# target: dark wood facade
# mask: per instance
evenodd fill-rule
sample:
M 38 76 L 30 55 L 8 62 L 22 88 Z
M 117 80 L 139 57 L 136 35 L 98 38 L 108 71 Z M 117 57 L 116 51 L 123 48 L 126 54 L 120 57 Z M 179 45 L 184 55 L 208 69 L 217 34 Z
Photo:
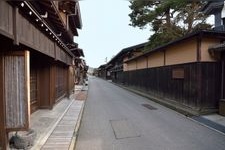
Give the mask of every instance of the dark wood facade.
M 151 95 L 165 100 L 166 101 L 170 102 L 171 100 L 178 103 L 190 108 L 197 112 L 198 111 L 201 113 L 208 111 L 216 110 L 218 108 L 218 104 L 220 97 L 220 89 L 221 68 L 220 70 L 221 64 L 219 63 L 211 63 L 213 62 L 205 63 L 199 63 L 195 63 L 185 64 L 168 66 L 162 67 L 150 68 L 132 71 L 121 72 L 117 72 L 116 79 L 113 79 L 114 82 L 121 83 L 126 86 L 132 87 L 133 88 L 147 93 Z M 177 78 L 173 76 L 173 71 L 179 69 L 183 70 L 184 74 L 183 78 Z
M 7 149 L 8 143 L 8 132 L 13 131 L 26 130 L 29 128 L 30 114 L 39 109 L 52 109 L 54 105 L 60 101 L 64 96 L 68 96 L 74 87 L 74 71 L 72 65 L 74 56 L 67 44 L 73 44 L 72 40 L 74 35 L 77 35 L 77 28 L 82 26 L 80 20 L 79 12 L 76 12 L 77 15 L 67 16 L 65 14 L 76 13 L 75 5 L 79 6 L 76 1 L 66 3 L 63 6 L 63 2 L 42 1 L 44 2 L 32 1 L 0 1 L 0 76 L 0 149 Z M 47 17 L 42 14 L 47 11 L 48 13 Z M 65 7 L 66 13 L 63 12 Z

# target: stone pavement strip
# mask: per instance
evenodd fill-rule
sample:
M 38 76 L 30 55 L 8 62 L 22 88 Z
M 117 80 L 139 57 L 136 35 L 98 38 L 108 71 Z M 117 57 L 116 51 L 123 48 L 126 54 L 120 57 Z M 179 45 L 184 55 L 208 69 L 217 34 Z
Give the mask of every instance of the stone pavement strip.
M 81 91 L 80 93 L 76 95 L 76 100 L 81 101 L 83 101 L 87 99 L 87 91 Z
M 54 130 L 48 138 L 47 140 L 41 149 L 44 150 L 52 149 L 56 150 L 58 149 L 62 150 L 73 149 L 74 145 L 73 139 L 76 135 L 76 131 L 73 130 L 76 128 L 77 123 L 79 120 L 80 110 L 81 112 L 84 102 L 82 101 L 74 101 L 66 113 L 62 118 Z
M 78 130 L 80 125 L 82 115 L 87 94 L 88 87 L 86 86 L 80 85 L 82 86 L 76 86 L 75 89 L 75 93 L 71 95 L 69 99 L 65 98 L 51 110 L 40 110 L 34 113 L 31 118 L 32 122 L 31 127 L 33 129 L 37 132 L 37 136 L 35 140 L 35 143 L 33 147 L 29 148 L 31 150 L 58 150 L 56 149 L 65 150 L 73 150 L 75 146 L 77 135 Z M 82 98 L 81 100 L 77 100 L 76 97 L 78 97 Z

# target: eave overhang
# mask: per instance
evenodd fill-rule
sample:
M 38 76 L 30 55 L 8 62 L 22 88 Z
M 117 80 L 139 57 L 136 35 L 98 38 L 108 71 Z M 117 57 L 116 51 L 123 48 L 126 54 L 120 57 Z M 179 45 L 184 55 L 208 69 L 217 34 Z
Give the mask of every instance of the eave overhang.
M 123 56 L 134 51 L 138 49 L 144 48 L 147 44 L 149 42 L 144 42 L 146 43 L 143 43 L 136 45 L 128 47 L 123 49 L 118 53 L 117 54 L 117 55 L 112 58 L 108 63 L 108 64 L 112 63 L 111 64 L 118 59 L 118 58 Z
M 59 36 L 61 36 L 64 41 L 67 41 L 72 42 L 73 40 L 73 34 L 71 30 L 67 30 L 66 24 L 64 22 L 58 10 L 53 2 L 54 1 L 27 1 L 32 4 L 35 9 L 43 16 L 45 16 L 47 13 L 47 18 L 43 17 L 48 24 L 56 31 Z
M 10 4 L 16 6 L 20 8 L 19 10 L 21 14 L 22 14 L 32 23 L 41 31 L 52 40 L 56 42 L 64 51 L 72 57 L 74 57 L 73 53 L 72 53 L 66 45 L 66 43 L 70 43 L 71 41 L 63 38 L 62 34 L 60 35 L 58 35 L 57 28 L 58 26 L 55 27 L 51 24 L 49 15 L 48 14 L 48 18 L 44 18 L 43 14 L 40 14 L 44 11 L 40 12 L 36 9 L 37 5 L 36 3 L 36 7 L 33 6 L 34 2 L 37 3 L 41 2 L 39 1 L 9 1 Z M 23 3 L 23 6 L 20 5 Z M 50 4 L 49 2 L 48 4 Z M 25 6 L 26 4 L 26 8 Z
M 84 54 L 82 49 L 78 48 L 73 48 L 75 49 L 70 49 L 73 54 L 77 57 L 84 57 Z
M 69 21 L 70 28 L 72 32 L 75 36 L 78 36 L 78 33 L 77 28 L 80 29 L 82 28 L 82 23 L 80 10 L 79 3 L 78 1 L 62 1 L 64 2 L 59 2 L 59 9 L 63 12 L 67 13 Z

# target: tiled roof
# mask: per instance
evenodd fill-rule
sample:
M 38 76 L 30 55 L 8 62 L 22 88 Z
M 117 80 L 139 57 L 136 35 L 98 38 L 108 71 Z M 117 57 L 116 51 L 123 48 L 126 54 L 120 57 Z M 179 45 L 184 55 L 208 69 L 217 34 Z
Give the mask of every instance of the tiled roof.
M 194 32 L 176 40 L 170 42 L 166 44 L 160 46 L 148 51 L 145 53 L 136 57 L 130 59 L 125 62 L 128 62 L 136 59 L 147 55 L 156 51 L 159 51 L 167 47 L 178 43 L 189 38 L 191 38 L 195 36 L 204 36 L 202 35 L 212 36 L 216 37 L 223 38 L 225 39 L 225 32 L 221 32 L 210 30 L 211 31 L 207 30 L 203 30 L 195 32 Z
M 128 47 L 123 49 L 118 53 L 117 52 L 116 56 L 115 56 L 107 63 L 110 64 L 111 63 L 123 55 L 129 52 L 133 51 L 137 49 L 144 48 L 147 44 L 149 42 L 144 42 L 146 43 L 143 43 L 136 45 Z

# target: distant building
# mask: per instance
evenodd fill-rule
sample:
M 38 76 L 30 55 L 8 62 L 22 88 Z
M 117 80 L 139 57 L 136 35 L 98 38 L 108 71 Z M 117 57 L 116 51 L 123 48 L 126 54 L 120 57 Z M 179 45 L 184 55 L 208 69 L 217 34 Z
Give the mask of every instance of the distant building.
M 94 75 L 94 72 L 95 68 L 89 67 L 88 70 L 88 74 L 93 75 Z
M 126 63 L 123 62 L 129 59 L 133 58 L 140 55 L 144 53 L 145 48 L 147 44 L 147 42 L 143 43 L 129 47 L 123 49 L 107 63 L 106 68 L 110 74 L 109 75 L 111 80 L 116 81 L 121 72 L 128 70 L 128 67 Z
M 106 64 L 104 64 L 100 66 L 96 69 L 97 75 L 99 77 L 105 79 L 107 78 L 107 75 Z

